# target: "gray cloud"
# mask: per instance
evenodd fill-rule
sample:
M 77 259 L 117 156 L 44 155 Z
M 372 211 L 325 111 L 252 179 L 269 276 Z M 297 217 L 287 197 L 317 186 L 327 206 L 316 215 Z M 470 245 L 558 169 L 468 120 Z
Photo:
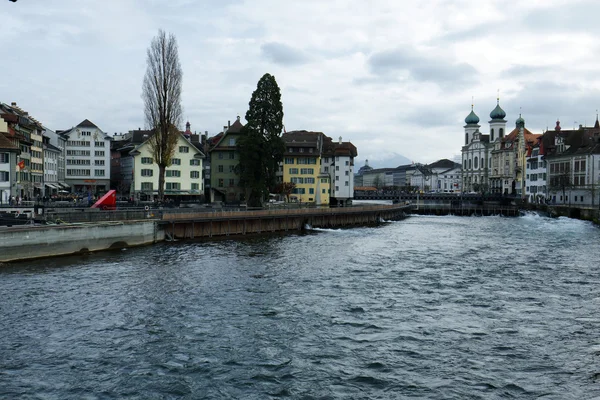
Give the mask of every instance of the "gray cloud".
M 536 66 L 517 64 L 509 67 L 501 72 L 501 77 L 506 78 L 517 78 L 534 75 L 547 72 L 555 72 L 559 69 L 557 67 L 543 66 Z
M 406 72 L 415 80 L 423 82 L 430 82 L 435 83 L 441 86 L 449 86 L 462 85 L 466 83 L 476 83 L 478 76 L 477 70 L 468 63 L 449 63 L 437 58 L 429 57 L 410 49 L 397 49 L 395 50 L 388 50 L 373 54 L 368 60 L 368 66 L 371 72 L 378 76 L 387 78 L 396 79 L 399 73 Z
M 520 106 L 523 117 L 526 121 L 526 126 L 531 130 L 541 131 L 547 127 L 553 128 L 558 117 L 561 121 L 561 125 L 566 129 L 571 129 L 574 125 L 583 124 L 592 125 L 595 120 L 595 110 L 600 108 L 600 90 L 583 87 L 569 83 L 549 81 L 524 82 L 515 98 L 511 99 L 506 109 L 509 126 L 513 127 L 513 121 L 518 117 Z
M 270 42 L 262 45 L 261 48 L 262 54 L 276 64 L 287 66 L 292 66 L 304 64 L 309 62 L 310 58 L 300 50 L 296 49 L 284 44 L 275 42 Z

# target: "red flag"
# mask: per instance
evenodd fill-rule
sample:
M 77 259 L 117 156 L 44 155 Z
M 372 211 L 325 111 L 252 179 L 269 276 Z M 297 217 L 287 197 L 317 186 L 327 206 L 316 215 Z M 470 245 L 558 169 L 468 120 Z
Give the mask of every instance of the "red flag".
M 20 169 L 24 169 L 25 168 L 25 164 L 24 160 L 22 160 L 16 165 L 19 166 Z

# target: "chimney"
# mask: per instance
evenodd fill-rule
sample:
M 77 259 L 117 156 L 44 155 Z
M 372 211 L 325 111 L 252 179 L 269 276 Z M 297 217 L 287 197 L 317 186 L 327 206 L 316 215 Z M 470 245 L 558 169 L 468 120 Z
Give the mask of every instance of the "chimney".
M 339 143 L 341 146 L 342 142 L 342 138 L 340 135 L 339 139 Z
M 240 116 L 238 114 L 237 118 L 238 122 L 240 120 Z
M 138 127 L 139 132 L 141 129 L 141 127 Z
M 230 121 L 229 119 L 228 122 L 228 128 L 231 126 Z
M 224 132 L 229 128 L 227 126 L 223 126 L 223 130 Z
M 17 105 L 17 103 L 15 102 L 11 102 L 11 106 L 14 107 L 18 106 Z

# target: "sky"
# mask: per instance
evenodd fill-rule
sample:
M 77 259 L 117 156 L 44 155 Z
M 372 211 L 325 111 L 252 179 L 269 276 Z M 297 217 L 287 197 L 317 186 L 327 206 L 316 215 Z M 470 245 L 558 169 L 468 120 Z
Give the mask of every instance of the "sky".
M 259 79 L 266 73 L 274 75 L 281 90 L 286 130 L 318 130 L 337 140 L 351 141 L 358 149 L 358 167 L 367 159 L 379 167 L 393 167 L 394 157 L 402 155 L 414 162 L 428 163 L 458 155 L 464 142 L 464 120 L 473 104 L 484 134 L 489 132 L 489 114 L 499 98 L 511 131 L 520 112 L 533 134 L 554 127 L 559 118 L 564 129 L 594 123 L 600 103 L 600 23 L 600 3 L 595 0 L 431 0 L 423 1 L 389 0 L 168 0 L 19 0 L 14 2 L 0 0 L 0 31 L 2 46 L 0 69 L 0 102 L 17 104 L 52 130 L 67 129 L 87 118 L 110 134 L 144 127 L 142 83 L 146 67 L 146 51 L 159 28 L 176 35 L 183 75 L 182 106 L 193 131 L 215 135 L 239 115 L 243 123 L 248 103 Z

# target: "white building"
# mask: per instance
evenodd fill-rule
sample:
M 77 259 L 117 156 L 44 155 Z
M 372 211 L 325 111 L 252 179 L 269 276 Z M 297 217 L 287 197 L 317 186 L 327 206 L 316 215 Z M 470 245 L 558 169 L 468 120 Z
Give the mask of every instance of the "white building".
M 86 119 L 75 127 L 65 131 L 56 131 L 67 139 L 66 146 L 66 175 L 65 180 L 67 184 L 71 186 L 72 192 L 83 194 L 101 194 L 107 192 L 110 187 L 110 144 L 111 138 L 93 123 Z
M 354 196 L 354 159 L 357 155 L 357 148 L 350 142 L 343 142 L 340 136 L 337 143 L 327 140 L 324 157 L 329 157 L 333 161 L 330 165 L 329 170 L 331 186 L 330 199 L 330 205 L 350 205 Z
M 58 134 L 52 130 L 44 126 L 43 138 L 48 138 L 48 143 L 59 150 L 59 153 L 57 157 L 56 167 L 57 169 L 57 179 L 56 186 L 58 186 L 59 190 L 64 189 L 68 189 L 69 186 L 65 183 L 66 168 L 66 144 L 67 140 L 65 136 Z
M 420 192 L 434 192 L 438 193 L 445 192 L 445 193 L 458 192 L 461 190 L 461 165 L 445 158 L 428 165 L 415 164 L 415 168 L 406 172 L 406 179 L 410 182 L 410 186 L 417 188 Z
M 538 145 L 530 149 L 527 156 L 526 167 L 526 196 L 529 203 L 546 203 L 547 188 L 546 181 L 547 177 L 546 162 L 543 158 L 543 155 L 540 151 L 539 143 Z
M 17 155 L 19 152 L 19 148 L 3 135 L 2 130 L 3 121 L 0 117 L 0 204 L 8 204 L 10 196 L 16 197 L 17 193 L 16 188 L 16 171 Z
M 50 144 L 50 138 L 45 136 L 43 138 L 44 181 L 44 187 L 45 185 L 44 195 L 50 196 L 56 193 L 63 188 L 58 183 L 58 173 L 59 157 L 62 153 L 60 149 Z
M 203 164 L 204 154 L 182 134 L 179 135 L 171 165 L 165 170 L 165 197 L 175 199 L 198 198 L 204 194 L 204 187 Z M 153 200 L 158 194 L 159 168 L 153 159 L 152 150 L 149 140 L 146 140 L 128 153 L 128 156 L 123 155 L 121 159 L 121 169 L 123 176 L 132 176 L 130 193 L 138 200 Z

